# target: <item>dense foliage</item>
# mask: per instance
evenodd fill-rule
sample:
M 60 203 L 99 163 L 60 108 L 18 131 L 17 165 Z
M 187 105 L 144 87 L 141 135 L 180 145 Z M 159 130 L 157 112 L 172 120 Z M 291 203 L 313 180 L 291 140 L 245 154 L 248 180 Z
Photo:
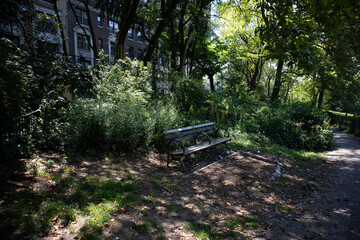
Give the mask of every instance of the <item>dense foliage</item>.
M 87 152 L 94 153 L 106 151 L 128 152 L 140 148 L 144 148 L 150 144 L 156 144 L 161 147 L 162 131 L 175 126 L 182 120 L 178 108 L 166 100 L 151 100 L 151 87 L 149 83 L 149 67 L 144 66 L 142 62 L 126 60 L 119 60 L 117 64 L 113 65 L 103 65 L 100 61 L 98 70 L 93 70 L 94 88 L 95 98 L 78 98 L 71 105 L 69 116 L 70 119 L 68 127 L 68 146 L 74 151 Z
M 308 1 L 279 0 L 221 1 L 212 6 L 213 2 L 208 0 L 191 1 L 168 0 L 164 1 L 133 1 L 134 5 L 125 7 L 124 1 L 97 1 L 97 8 L 105 15 L 111 16 L 125 24 L 118 32 L 117 47 L 121 46 L 129 27 L 136 23 L 149 47 L 144 53 L 144 63 L 138 61 L 122 60 L 113 65 L 105 64 L 106 60 L 97 51 L 94 39 L 94 55 L 99 62 L 94 69 L 86 69 L 74 64 L 65 57 L 50 52 L 42 33 L 58 34 L 51 16 L 26 12 L 12 18 L 12 23 L 20 28 L 23 23 L 36 25 L 34 33 L 23 31 L 28 40 L 21 50 L 8 40 L 1 40 L 1 87 L 0 91 L 1 109 L 9 124 L 14 119 L 39 108 L 38 124 L 30 139 L 24 141 L 38 148 L 80 152 L 90 154 L 109 151 L 122 152 L 152 148 L 163 151 L 164 143 L 162 131 L 172 128 L 211 121 L 231 130 L 234 146 L 258 148 L 275 144 L 294 149 L 321 150 L 331 146 L 332 140 L 326 117 L 320 109 L 324 107 L 355 113 L 359 111 L 359 51 L 357 37 L 359 4 L 351 1 L 322 1 L 315 3 Z M 204 87 L 204 76 L 209 81 L 209 90 Z M 33 6 L 32 1 L 20 1 L 28 7 Z M 126 12 L 134 15 L 130 18 L 122 18 Z M 214 12 L 220 16 L 216 21 L 211 17 Z M 117 58 L 121 58 L 121 49 L 116 49 Z M 91 1 L 81 1 L 87 9 Z M 14 2 L 6 1 L 6 7 Z M 72 99 L 64 98 L 70 94 Z M 12 35 L 5 31 L 3 35 Z
M 212 93 L 205 89 L 201 82 L 191 78 L 173 75 L 172 84 L 169 95 L 161 100 L 154 100 L 150 98 L 152 91 L 149 84 L 149 68 L 137 61 L 127 60 L 120 60 L 115 66 L 100 65 L 99 71 L 93 73 L 96 97 L 91 99 L 80 98 L 73 102 L 71 106 L 68 134 L 68 144 L 75 151 L 95 153 L 106 151 L 126 152 L 140 148 L 146 149 L 151 146 L 159 150 L 163 149 L 164 145 L 162 131 L 185 125 L 214 121 L 219 125 L 231 129 L 234 141 L 239 147 L 244 146 L 244 138 L 248 137 L 257 146 L 266 146 L 274 143 L 294 149 L 319 150 L 325 149 L 331 146 L 332 140 L 331 132 L 324 113 L 309 103 L 296 102 L 289 105 L 272 105 L 257 100 L 245 94 L 234 96 L 230 95 L 225 91 L 221 93 Z

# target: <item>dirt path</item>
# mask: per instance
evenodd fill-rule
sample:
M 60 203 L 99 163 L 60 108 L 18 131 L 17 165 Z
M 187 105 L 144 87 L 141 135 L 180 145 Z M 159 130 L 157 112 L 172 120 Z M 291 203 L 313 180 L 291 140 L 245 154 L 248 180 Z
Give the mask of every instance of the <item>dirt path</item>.
M 0 218 L 5 219 L 5 229 L 9 228 L 9 239 L 19 239 L 30 236 L 29 229 L 37 224 L 46 224 L 39 217 L 39 212 L 45 216 L 47 199 L 71 199 L 68 204 L 64 201 L 65 207 L 72 208 L 79 213 L 74 221 L 66 222 L 59 218 L 53 218 L 52 222 L 34 234 L 41 239 L 71 239 L 80 238 L 85 232 L 81 230 L 90 218 L 90 207 L 80 208 L 82 199 L 75 194 L 79 191 L 85 194 L 87 203 L 97 209 L 113 199 L 104 194 L 102 200 L 92 200 L 96 193 L 103 193 L 108 188 L 101 184 L 105 181 L 119 182 L 136 186 L 136 192 L 133 196 L 137 203 L 128 207 L 122 207 L 109 215 L 109 220 L 102 225 L 100 239 L 148 240 L 153 239 L 182 239 L 186 240 L 205 239 L 255 239 L 259 240 L 272 239 L 360 239 L 360 139 L 335 130 L 335 138 L 338 148 L 326 154 L 330 163 L 325 163 L 323 158 L 305 162 L 282 156 L 257 152 L 236 152 L 221 161 L 184 178 L 181 172 L 169 170 L 165 165 L 165 155 L 156 154 L 123 156 L 101 159 L 79 159 L 73 162 L 63 162 L 61 154 L 45 154 L 33 159 L 23 159 L 25 166 L 35 162 L 46 164 L 50 161 L 60 163 L 52 167 L 48 175 L 34 177 L 28 169 L 23 178 L 9 179 L 5 188 L 9 201 L 0 201 Z M 98 192 L 76 187 L 81 186 L 88 182 L 87 177 L 98 178 L 97 186 L 103 190 Z M 26 209 L 26 218 L 14 210 L 20 208 Z M 59 180 L 55 181 L 48 176 L 57 175 Z M 79 183 L 73 187 L 66 180 Z M 26 201 L 30 197 L 34 197 L 33 202 Z M 276 175 L 281 167 L 281 176 Z M 16 189 L 10 191 L 9 186 Z M 0 221 L 0 236 L 2 228 Z M 43 199 L 44 194 L 48 197 Z
M 274 239 L 360 239 L 360 139 L 339 131 L 334 130 L 335 135 L 336 149 L 332 151 L 327 152 L 326 156 L 335 163 L 331 166 L 336 169 L 332 174 L 331 178 L 334 179 L 333 187 L 326 187 L 321 191 L 316 194 L 311 204 L 306 206 L 307 209 L 301 217 L 285 223 L 285 231 L 276 233 Z

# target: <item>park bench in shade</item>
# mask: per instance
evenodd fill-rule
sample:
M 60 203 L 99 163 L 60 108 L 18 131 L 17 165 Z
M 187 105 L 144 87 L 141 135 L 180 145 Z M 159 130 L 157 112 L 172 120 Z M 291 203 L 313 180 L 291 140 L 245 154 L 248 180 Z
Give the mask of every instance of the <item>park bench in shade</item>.
M 167 167 L 174 160 L 178 161 L 180 165 L 184 171 L 189 171 L 191 168 L 192 162 L 189 158 L 190 155 L 201 151 L 205 151 L 211 148 L 222 144 L 230 151 L 227 142 L 231 140 L 229 133 L 226 129 L 227 137 L 219 137 L 219 129 L 217 129 L 215 124 L 216 123 L 212 122 L 203 124 L 191 126 L 175 129 L 164 131 L 167 147 Z

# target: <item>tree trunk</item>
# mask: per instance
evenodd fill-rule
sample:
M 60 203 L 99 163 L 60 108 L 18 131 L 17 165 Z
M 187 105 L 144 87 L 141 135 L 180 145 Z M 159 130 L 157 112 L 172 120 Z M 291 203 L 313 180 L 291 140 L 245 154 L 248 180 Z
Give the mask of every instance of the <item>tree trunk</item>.
M 285 103 L 289 102 L 288 101 L 288 99 L 290 104 L 290 102 L 289 95 L 291 83 L 291 80 L 289 80 L 287 85 L 285 97 Z
M 190 29 L 189 30 L 189 34 L 185 42 L 184 49 L 181 50 L 180 61 L 180 73 L 185 73 L 185 63 L 187 56 L 188 48 L 191 41 L 193 37 L 193 32 L 192 28 Z
M 98 59 L 98 54 L 97 41 L 93 26 L 91 19 L 90 12 L 89 8 L 88 1 L 82 0 L 82 2 L 85 6 L 87 16 L 88 20 L 89 27 L 92 40 L 92 48 L 94 55 L 95 60 Z M 96 64 L 96 61 L 93 62 Z
M 325 92 L 326 89 L 325 84 L 322 83 L 319 94 L 318 101 L 318 108 L 321 108 L 323 103 L 323 100 Z
M 261 60 L 262 59 L 258 58 L 255 65 L 254 73 L 251 78 L 249 84 L 249 91 L 255 91 L 255 90 L 257 86 L 258 81 L 257 80 L 260 74 L 261 77 L 261 69 L 262 67 Z
M 278 61 L 276 73 L 274 85 L 271 97 L 271 101 L 274 101 L 278 99 L 279 97 L 280 90 L 282 83 L 281 77 L 282 75 L 282 70 L 284 62 L 282 58 L 281 57 Z
M 170 42 L 171 46 L 170 61 L 170 68 L 173 70 L 177 69 L 176 68 L 176 47 L 177 49 L 176 38 L 177 40 L 176 35 L 174 29 L 175 28 L 174 23 L 172 20 L 170 23 Z
M 210 85 L 211 92 L 214 92 L 215 91 L 214 80 L 214 75 L 213 74 L 209 74 L 208 77 L 209 77 Z
M 126 33 L 124 32 L 122 33 L 119 31 L 116 37 L 115 57 L 115 62 L 119 59 L 123 59 L 124 57 L 124 47 L 127 34 L 127 31 Z M 124 34 L 125 36 L 125 37 L 123 36 Z
M 171 21 L 172 21 L 172 14 L 174 10 L 175 10 L 177 5 L 181 0 L 172 0 L 165 12 L 165 6 L 163 6 L 164 2 L 162 0 L 162 12 L 159 23 L 158 24 L 154 33 L 151 37 L 149 44 L 149 46 L 143 60 L 145 64 L 146 64 L 151 61 L 153 55 L 156 48 L 157 48 L 158 42 L 159 39 L 167 24 Z
M 68 57 L 68 54 L 66 46 L 66 41 L 63 27 L 62 23 L 58 10 L 57 4 L 57 0 L 53 0 L 53 3 L 54 9 L 59 26 L 60 30 L 60 32 L 62 40 L 62 46 L 65 58 L 66 57 Z
M 116 43 L 115 60 L 122 59 L 124 58 L 124 49 L 125 41 L 127 37 L 128 33 L 128 31 L 136 15 L 136 11 L 138 7 L 140 0 L 126 0 L 124 3 L 123 11 L 121 15 L 121 18 L 119 26 L 119 30 L 116 35 Z

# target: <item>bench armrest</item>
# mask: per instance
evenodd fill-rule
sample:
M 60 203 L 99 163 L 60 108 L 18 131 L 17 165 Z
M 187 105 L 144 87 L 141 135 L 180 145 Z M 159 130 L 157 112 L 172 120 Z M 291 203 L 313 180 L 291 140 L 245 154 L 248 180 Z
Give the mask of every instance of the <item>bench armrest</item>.
M 221 129 L 217 128 L 215 132 L 215 136 L 219 136 L 218 135 L 219 130 L 224 130 L 227 134 L 227 138 L 230 138 L 230 135 L 228 130 L 226 129 Z
M 194 139 L 194 143 L 196 144 L 197 138 L 200 136 L 206 135 L 204 136 L 206 136 L 209 142 L 210 145 L 211 143 L 211 139 L 208 134 L 205 133 L 205 132 L 201 132 L 197 134 Z
M 182 148 L 184 155 L 185 153 L 185 147 L 182 141 L 178 139 L 173 139 L 167 143 L 167 151 L 169 155 L 170 149 L 170 145 L 175 142 L 176 142 L 180 143 L 181 147 L 181 150 Z

